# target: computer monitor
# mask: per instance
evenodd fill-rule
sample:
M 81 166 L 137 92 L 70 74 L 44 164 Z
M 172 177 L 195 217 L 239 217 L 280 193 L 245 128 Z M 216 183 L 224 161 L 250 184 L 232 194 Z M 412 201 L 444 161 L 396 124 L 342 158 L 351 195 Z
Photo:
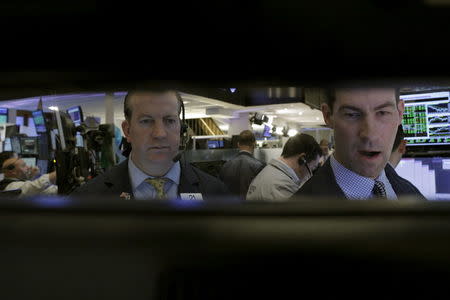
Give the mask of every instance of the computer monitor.
M 450 200 L 450 157 L 420 157 L 410 158 L 406 157 L 401 159 L 396 168 L 397 173 L 402 177 L 408 180 L 417 187 L 422 194 L 429 200 Z
M 80 126 L 83 121 L 83 115 L 82 111 L 81 106 L 75 106 L 66 110 L 66 111 L 69 115 L 72 121 L 74 122 L 75 126 Z
M 264 125 L 263 137 L 270 137 L 272 136 L 271 132 L 271 128 L 267 125 Z
M 20 136 L 12 136 L 11 138 L 10 136 L 11 145 L 11 149 L 12 151 L 18 153 L 16 154 L 21 154 L 21 145 Z
M 47 132 L 47 128 L 45 120 L 44 112 L 41 110 L 37 110 L 32 112 L 33 120 L 35 127 L 37 133 L 45 133 Z
M 213 149 L 222 148 L 224 147 L 224 143 L 223 140 L 208 140 L 207 145 L 208 145 L 208 149 Z
M 10 137 L 14 135 L 19 134 L 20 130 L 20 126 L 18 125 L 7 125 L 6 128 L 5 133 L 5 137 Z
M 11 140 L 11 138 L 5 138 L 3 147 L 3 151 L 12 151 Z
M 6 108 L 0 108 L 0 124 L 4 124 L 8 122 L 8 109 Z
M 400 95 L 400 99 L 404 100 L 405 106 L 402 123 L 408 146 L 441 146 L 450 145 L 450 91 L 419 93 Z
M 35 157 L 21 157 L 21 159 L 25 162 L 27 166 L 34 167 L 36 166 L 37 158 Z
M 21 151 L 22 155 L 37 155 L 39 154 L 38 147 L 38 137 L 21 137 L 20 140 L 21 147 Z

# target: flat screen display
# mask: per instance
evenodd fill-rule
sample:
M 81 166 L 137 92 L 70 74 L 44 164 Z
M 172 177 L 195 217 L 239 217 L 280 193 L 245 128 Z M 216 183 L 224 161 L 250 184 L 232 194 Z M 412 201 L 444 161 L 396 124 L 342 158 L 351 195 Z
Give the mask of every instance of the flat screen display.
M 208 143 L 208 149 L 224 148 L 224 144 L 223 140 L 208 140 L 207 145 Z
M 434 145 L 438 146 L 445 145 L 450 145 L 450 108 L 449 91 L 435 92 L 400 95 L 400 99 L 403 99 L 405 106 L 402 123 L 408 146 L 429 146 Z
M 12 151 L 16 152 L 17 154 L 21 154 L 21 144 L 20 137 L 18 136 L 12 136 L 11 138 L 10 136 L 11 146 Z
M 37 133 L 43 133 L 47 132 L 47 131 L 44 114 L 42 110 L 37 110 L 32 112 L 33 120 L 35 127 Z
M 450 200 L 450 157 L 416 157 L 414 158 L 402 158 L 396 168 L 397 173 L 402 177 L 408 180 L 415 185 L 424 196 L 429 200 Z
M 12 151 L 11 140 L 11 138 L 5 138 L 4 144 L 3 147 L 3 151 Z
M 80 126 L 83 121 L 83 117 L 82 110 L 80 106 L 76 106 L 70 108 L 66 111 L 69 115 L 72 121 L 74 122 L 75 126 Z
M 0 124 L 3 124 L 8 122 L 8 108 L 0 108 Z
M 21 148 L 21 153 L 24 155 L 28 154 L 33 155 L 38 155 L 38 141 L 37 137 L 22 137 L 20 138 Z
M 271 129 L 268 125 L 264 125 L 263 137 L 271 137 Z

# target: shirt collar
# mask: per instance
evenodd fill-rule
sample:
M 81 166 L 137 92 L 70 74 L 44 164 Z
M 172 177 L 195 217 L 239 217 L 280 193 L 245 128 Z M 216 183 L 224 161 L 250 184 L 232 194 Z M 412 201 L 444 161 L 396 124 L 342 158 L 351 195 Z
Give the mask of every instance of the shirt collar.
M 372 190 L 375 184 L 375 180 L 383 182 L 386 185 L 390 184 L 383 169 L 379 176 L 374 180 L 374 179 L 362 176 L 348 169 L 341 164 L 335 159 L 334 155 L 330 155 L 330 163 L 337 183 L 344 193 L 348 199 L 367 199 L 372 197 Z
M 154 176 L 151 176 L 147 174 L 137 167 L 131 159 L 132 153 L 130 153 L 130 156 L 128 160 L 128 168 L 130 176 L 130 179 L 133 191 L 146 179 L 149 178 L 154 178 Z M 170 179 L 172 181 L 178 185 L 180 181 L 181 169 L 179 161 L 175 163 L 163 177 Z

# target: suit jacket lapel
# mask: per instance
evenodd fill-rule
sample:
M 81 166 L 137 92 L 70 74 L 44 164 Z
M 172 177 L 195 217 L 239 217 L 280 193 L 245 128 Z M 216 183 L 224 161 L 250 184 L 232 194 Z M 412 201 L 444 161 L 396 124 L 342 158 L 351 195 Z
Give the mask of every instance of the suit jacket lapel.
M 199 180 L 197 175 L 190 164 L 183 159 L 181 161 L 180 159 L 181 173 L 180 180 L 179 193 L 201 193 L 200 189 L 199 188 Z
M 128 166 L 128 159 L 127 159 L 121 163 L 109 173 L 107 173 L 105 177 L 104 182 L 110 189 L 112 193 L 119 195 L 123 192 L 128 193 L 132 196 L 132 189 L 129 177 Z
M 317 182 L 321 185 L 322 193 L 330 195 L 336 195 L 337 197 L 346 198 L 345 194 L 339 186 L 335 178 L 335 176 L 332 167 L 331 168 L 330 158 L 328 158 L 325 163 L 318 171 L 316 175 L 320 176 Z

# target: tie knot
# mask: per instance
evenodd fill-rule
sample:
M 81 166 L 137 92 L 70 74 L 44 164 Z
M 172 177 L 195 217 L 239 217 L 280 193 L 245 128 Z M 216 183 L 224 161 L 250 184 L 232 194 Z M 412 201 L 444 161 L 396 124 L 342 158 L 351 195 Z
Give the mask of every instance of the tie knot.
M 386 194 L 385 187 L 383 183 L 383 182 L 375 180 L 375 183 L 372 192 L 373 193 L 375 197 L 382 198 L 386 198 Z
M 164 186 L 167 181 L 167 178 L 148 178 L 144 181 L 147 183 L 154 187 L 154 188 L 156 192 L 156 198 L 159 199 L 165 199 L 166 197 L 166 195 L 164 191 Z

